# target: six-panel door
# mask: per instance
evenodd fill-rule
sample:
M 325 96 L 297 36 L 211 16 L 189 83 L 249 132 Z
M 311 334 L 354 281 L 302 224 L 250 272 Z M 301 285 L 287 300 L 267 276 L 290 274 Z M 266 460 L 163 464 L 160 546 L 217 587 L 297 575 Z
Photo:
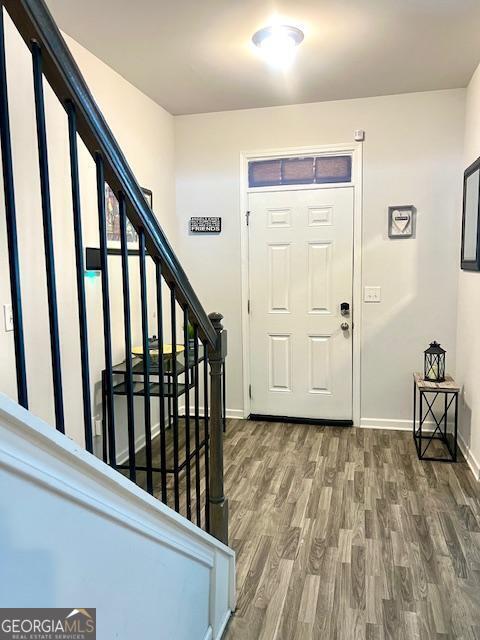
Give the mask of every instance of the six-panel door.
M 347 420 L 352 419 L 352 315 L 342 316 L 339 308 L 343 301 L 352 306 L 353 242 L 353 187 L 334 187 L 330 188 L 253 192 L 249 194 L 250 223 L 249 230 L 250 347 L 252 396 L 251 413 L 264 415 Z

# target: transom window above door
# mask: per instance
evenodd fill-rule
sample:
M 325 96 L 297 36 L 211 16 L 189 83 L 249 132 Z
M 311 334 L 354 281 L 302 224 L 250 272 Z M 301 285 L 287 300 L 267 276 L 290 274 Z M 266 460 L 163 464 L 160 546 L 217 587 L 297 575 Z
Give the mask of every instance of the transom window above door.
M 249 188 L 271 186 L 336 183 L 350 183 L 352 178 L 352 157 L 348 155 L 328 156 L 288 157 L 254 161 L 249 161 Z

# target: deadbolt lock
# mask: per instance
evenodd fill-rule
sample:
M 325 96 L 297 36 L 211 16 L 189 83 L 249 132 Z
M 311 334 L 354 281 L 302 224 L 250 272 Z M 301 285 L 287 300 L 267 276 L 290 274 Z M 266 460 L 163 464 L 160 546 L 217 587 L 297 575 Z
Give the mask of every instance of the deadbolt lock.
M 340 312 L 342 316 L 346 316 L 349 315 L 350 311 L 350 306 L 348 302 L 342 302 L 340 305 Z

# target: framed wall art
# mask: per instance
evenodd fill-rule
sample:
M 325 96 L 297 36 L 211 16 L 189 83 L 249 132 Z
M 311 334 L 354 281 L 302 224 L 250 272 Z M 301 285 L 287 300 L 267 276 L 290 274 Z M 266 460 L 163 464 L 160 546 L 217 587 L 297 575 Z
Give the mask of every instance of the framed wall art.
M 480 271 L 480 157 L 464 171 L 463 196 L 462 231 L 461 252 L 461 267 L 463 270 Z
M 388 211 L 388 235 L 390 239 L 405 238 L 410 238 L 414 237 L 415 231 L 415 218 L 416 210 L 413 205 L 403 205 L 399 206 L 389 206 Z
M 106 220 L 107 243 L 109 248 L 120 248 L 120 229 L 119 204 L 114 192 L 107 183 L 105 185 L 105 198 Z M 132 224 L 127 219 L 127 244 L 130 249 L 138 249 L 138 236 Z M 141 188 L 143 194 L 151 209 L 153 206 L 153 195 L 151 190 L 145 188 Z

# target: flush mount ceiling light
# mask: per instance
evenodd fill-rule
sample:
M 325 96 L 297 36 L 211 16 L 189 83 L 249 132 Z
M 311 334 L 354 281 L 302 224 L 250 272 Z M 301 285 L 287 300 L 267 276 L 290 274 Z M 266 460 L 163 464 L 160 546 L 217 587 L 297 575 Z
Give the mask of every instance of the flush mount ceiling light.
M 253 35 L 252 41 L 265 57 L 269 63 L 276 67 L 286 68 L 292 62 L 296 47 L 304 40 L 304 34 L 301 29 L 288 25 L 273 25 L 261 29 Z

